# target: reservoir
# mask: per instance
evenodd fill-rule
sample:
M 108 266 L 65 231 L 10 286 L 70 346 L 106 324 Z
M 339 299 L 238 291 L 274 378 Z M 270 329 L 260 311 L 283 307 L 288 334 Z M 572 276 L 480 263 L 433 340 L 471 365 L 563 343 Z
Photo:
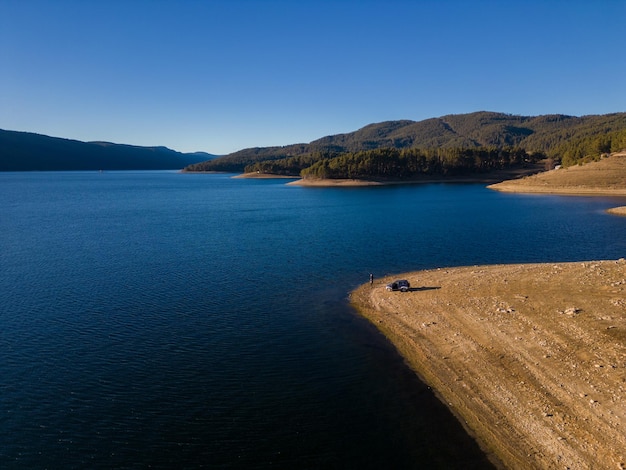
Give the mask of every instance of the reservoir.
M 626 218 L 606 215 L 607 208 L 626 204 L 625 199 L 495 193 L 478 184 L 427 184 L 383 187 L 311 188 L 285 185 L 285 180 L 234 179 L 225 174 L 187 174 L 164 172 L 114 172 L 0 173 L 0 284 L 2 288 L 0 315 L 0 468 L 489 468 L 489 462 L 459 422 L 413 374 L 383 337 L 350 308 L 347 294 L 358 285 L 388 274 L 440 267 L 486 264 L 618 259 L 626 256 Z

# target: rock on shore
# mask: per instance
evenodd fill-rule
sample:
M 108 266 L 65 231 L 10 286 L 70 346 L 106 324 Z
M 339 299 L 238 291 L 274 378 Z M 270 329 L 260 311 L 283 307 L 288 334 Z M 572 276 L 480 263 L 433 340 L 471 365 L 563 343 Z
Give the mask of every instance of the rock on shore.
M 617 261 L 481 266 L 431 270 L 402 275 L 411 282 L 412 289 L 409 293 L 387 292 L 384 286 L 392 278 L 361 286 L 350 295 L 353 305 L 385 334 L 415 371 L 429 384 L 476 438 L 485 451 L 506 468 L 561 469 L 607 468 L 626 469 L 626 260 Z

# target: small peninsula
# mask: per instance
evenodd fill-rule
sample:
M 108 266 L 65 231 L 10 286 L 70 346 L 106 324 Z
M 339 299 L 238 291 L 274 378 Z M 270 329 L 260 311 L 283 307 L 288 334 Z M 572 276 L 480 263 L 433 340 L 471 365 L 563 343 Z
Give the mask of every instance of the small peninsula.
M 626 469 L 626 409 L 623 404 L 626 397 L 626 260 L 480 266 L 436 269 L 399 275 L 361 286 L 350 295 L 353 306 L 391 341 L 413 370 L 438 393 L 439 397 L 457 416 L 497 465 L 509 468 L 605 468 Z M 489 188 L 505 192 L 598 196 L 626 196 L 626 152 L 617 152 L 594 161 L 493 184 Z M 386 291 L 385 284 L 396 278 L 407 278 L 414 288 L 407 294 Z M 606 210 L 612 214 L 626 216 L 626 206 Z
M 519 178 L 538 173 L 544 169 L 544 164 L 540 162 L 535 162 L 522 165 L 513 166 L 506 169 L 495 170 L 485 173 L 470 173 L 459 175 L 421 175 L 406 179 L 369 179 L 347 178 L 301 178 L 295 181 L 288 183 L 288 185 L 310 187 L 334 187 L 367 186 L 399 185 L 432 183 L 464 183 L 495 184 L 506 180 Z
M 496 464 L 509 468 L 555 469 L 560 468 L 626 468 L 626 314 L 626 260 L 504 265 L 445 268 L 410 273 L 398 276 L 409 280 L 413 289 L 407 293 L 386 291 L 385 285 L 396 277 L 361 286 L 350 294 L 353 306 L 391 341 L 417 374 L 438 393 L 439 397 L 457 416 Z

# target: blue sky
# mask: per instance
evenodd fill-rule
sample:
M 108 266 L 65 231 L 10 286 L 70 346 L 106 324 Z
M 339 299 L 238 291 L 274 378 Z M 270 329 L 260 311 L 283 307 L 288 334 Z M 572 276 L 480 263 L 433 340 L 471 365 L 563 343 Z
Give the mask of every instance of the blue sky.
M 139 145 L 164 145 L 180 151 L 205 151 L 222 155 L 242 148 L 308 142 L 327 135 L 353 131 L 370 123 L 400 119 L 419 119 L 484 110 L 526 115 L 557 113 L 583 115 L 626 111 L 626 0 L 567 1 L 341 0 L 212 0 L 100 0 L 0 0 L 0 127 L 88 141 L 101 140 Z

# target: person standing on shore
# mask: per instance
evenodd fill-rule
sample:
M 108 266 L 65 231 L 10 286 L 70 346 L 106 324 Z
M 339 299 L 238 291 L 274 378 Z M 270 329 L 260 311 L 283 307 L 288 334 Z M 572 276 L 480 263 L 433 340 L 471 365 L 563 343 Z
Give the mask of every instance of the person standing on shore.
M 370 285 L 373 285 L 374 277 L 372 273 L 370 273 L 369 277 L 370 281 Z

